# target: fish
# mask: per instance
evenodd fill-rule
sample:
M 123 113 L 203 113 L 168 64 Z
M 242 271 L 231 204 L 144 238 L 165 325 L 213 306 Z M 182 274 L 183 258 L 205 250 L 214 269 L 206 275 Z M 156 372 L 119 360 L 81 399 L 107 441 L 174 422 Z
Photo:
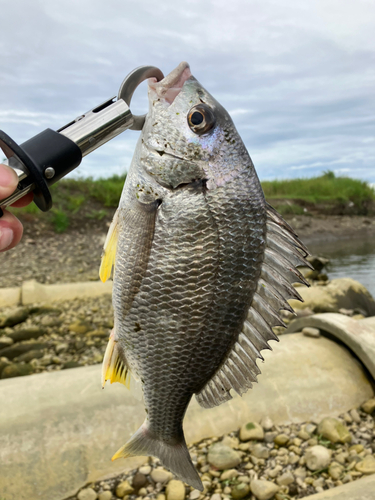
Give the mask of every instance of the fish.
M 103 282 L 113 274 L 114 325 L 103 360 L 102 382 L 120 382 L 129 387 L 132 379 L 141 383 L 146 415 L 144 423 L 112 459 L 141 455 L 157 457 L 178 478 L 202 492 L 203 486 L 189 454 L 183 431 L 183 418 L 194 394 L 201 407 L 210 408 L 232 399 L 231 391 L 241 395 L 253 386 L 260 372 L 257 362 L 263 349 L 271 349 L 268 341 L 279 339 L 271 328 L 285 325 L 279 311 L 283 309 L 293 313 L 287 299 L 302 300 L 292 283 L 309 284 L 296 267 L 310 265 L 306 259 L 308 251 L 293 230 L 266 201 L 254 166 L 229 114 L 192 75 L 188 63 L 183 62 L 160 82 L 149 80 L 149 109 L 124 186 L 119 205 L 108 232 L 101 261 L 100 276 Z

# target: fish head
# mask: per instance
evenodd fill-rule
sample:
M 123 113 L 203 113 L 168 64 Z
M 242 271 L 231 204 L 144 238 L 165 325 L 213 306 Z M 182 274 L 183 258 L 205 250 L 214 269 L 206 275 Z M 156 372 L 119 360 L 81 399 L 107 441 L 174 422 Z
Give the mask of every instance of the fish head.
M 228 113 L 192 75 L 188 64 L 183 62 L 160 82 L 150 78 L 149 85 L 149 111 L 142 133 L 142 151 L 141 158 L 143 167 L 160 185 L 173 189 L 198 181 L 205 181 L 209 190 L 224 184 L 244 167 L 243 155 L 251 161 Z

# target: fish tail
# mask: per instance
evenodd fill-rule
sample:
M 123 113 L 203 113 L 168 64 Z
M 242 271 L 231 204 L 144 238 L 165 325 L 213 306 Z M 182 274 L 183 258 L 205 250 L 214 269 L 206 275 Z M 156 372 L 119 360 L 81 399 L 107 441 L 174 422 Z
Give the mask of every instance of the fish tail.
M 149 422 L 146 420 L 138 430 L 124 446 L 118 450 L 112 458 L 113 461 L 120 457 L 124 458 L 132 456 L 146 456 L 150 455 L 159 458 L 163 465 L 169 469 L 174 475 L 183 481 L 197 489 L 203 492 L 203 486 L 198 473 L 193 464 L 182 432 L 178 439 L 172 445 L 156 437 L 149 427 Z

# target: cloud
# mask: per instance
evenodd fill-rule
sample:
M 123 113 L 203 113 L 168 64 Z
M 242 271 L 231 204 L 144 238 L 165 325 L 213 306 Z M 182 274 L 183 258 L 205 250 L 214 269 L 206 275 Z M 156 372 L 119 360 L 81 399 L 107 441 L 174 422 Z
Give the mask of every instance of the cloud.
M 365 0 L 315 0 L 311 2 L 260 0 L 187 0 L 183 5 L 172 0 L 156 3 L 150 0 L 107 0 L 62 0 L 58 3 L 45 0 L 35 2 L 3 0 L 1 17 L 7 20 L 0 31 L 0 46 L 2 53 L 2 76 L 0 80 L 0 128 L 20 143 L 47 127 L 56 129 L 115 94 L 126 74 L 139 65 L 154 64 L 167 74 L 182 60 L 188 60 L 195 76 L 231 114 L 262 178 L 285 176 L 315 175 L 336 165 L 353 175 L 375 182 L 374 151 L 375 23 L 375 3 Z M 136 133 L 128 131 L 84 159 L 76 175 L 107 176 L 128 168 L 137 137 Z M 134 97 L 132 107 L 138 114 L 147 109 L 144 87 Z

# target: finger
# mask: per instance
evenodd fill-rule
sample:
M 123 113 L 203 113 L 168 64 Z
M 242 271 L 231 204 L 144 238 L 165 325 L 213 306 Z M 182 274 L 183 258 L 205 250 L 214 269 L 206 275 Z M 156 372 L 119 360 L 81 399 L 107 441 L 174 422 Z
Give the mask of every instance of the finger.
M 15 190 L 18 184 L 18 178 L 16 174 L 13 169 L 5 165 L 1 164 L 0 167 L 0 200 L 6 198 L 12 194 Z
M 20 221 L 12 214 L 4 210 L 4 215 L 0 219 L 0 252 L 11 249 L 18 244 L 21 239 L 23 232 L 23 227 Z
M 12 207 L 16 207 L 18 208 L 23 207 L 27 205 L 32 202 L 33 198 L 33 193 L 29 193 L 11 205 Z

